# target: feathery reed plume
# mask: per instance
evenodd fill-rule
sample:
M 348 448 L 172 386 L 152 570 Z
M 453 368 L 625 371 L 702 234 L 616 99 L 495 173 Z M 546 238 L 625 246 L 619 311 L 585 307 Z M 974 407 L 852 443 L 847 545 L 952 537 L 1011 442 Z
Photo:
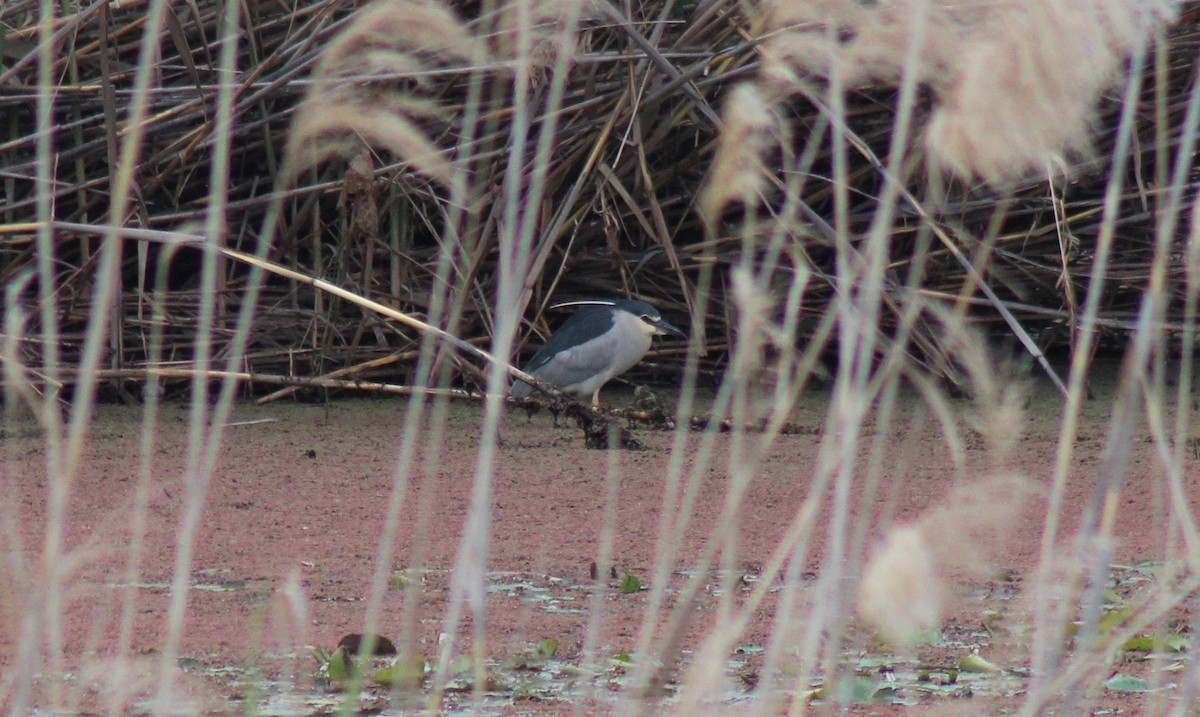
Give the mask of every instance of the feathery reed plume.
M 1003 475 L 974 483 L 955 492 L 943 505 L 930 509 L 916 522 L 893 528 L 873 553 L 865 569 L 859 588 L 858 611 L 890 640 L 902 643 L 910 641 L 922 631 L 937 627 L 952 578 L 964 574 L 975 576 L 985 575 L 1001 554 L 1005 535 L 1030 490 L 1024 476 Z
M 778 78 L 786 78 L 788 73 L 781 68 L 794 68 L 828 77 L 836 62 L 843 83 L 852 89 L 877 84 L 895 85 L 900 82 L 907 50 L 923 5 L 926 40 L 921 48 L 921 60 L 917 67 L 920 81 L 936 85 L 961 54 L 964 21 L 962 8 L 919 0 L 900 0 L 870 4 L 847 0 L 817 0 L 813 2 L 779 1 L 768 4 L 762 17 L 763 30 L 768 38 L 763 45 L 764 69 Z
M 420 127 L 423 120 L 445 119 L 446 113 L 436 100 L 420 95 L 433 86 L 424 74 L 431 64 L 439 61 L 480 62 L 485 55 L 484 49 L 450 10 L 436 3 L 399 0 L 380 0 L 360 13 L 330 45 L 314 73 L 316 80 L 300 108 L 287 145 L 292 177 L 330 157 L 355 155 L 365 144 L 385 148 L 406 162 L 416 171 L 442 183 L 449 181 L 450 162 Z
M 901 526 L 892 530 L 875 551 L 865 570 L 860 587 L 859 612 L 891 640 L 906 642 L 925 630 L 937 627 L 940 620 L 944 589 L 944 576 L 939 571 L 933 547 L 919 524 Z
M 723 112 L 725 123 L 713 161 L 709 179 L 700 200 L 701 214 L 712 225 L 719 217 L 720 212 L 729 202 L 750 201 L 765 185 L 767 173 L 761 158 L 769 146 L 775 121 L 770 108 L 771 103 L 757 83 L 747 83 L 735 87 L 729 94 Z
M 985 336 L 968 322 L 967 316 L 949 310 L 942 305 L 930 302 L 923 309 L 937 324 L 942 347 L 958 369 L 965 375 L 973 401 L 974 410 L 968 419 L 973 429 L 984 438 L 990 451 L 993 465 L 1001 466 L 1011 459 L 1025 429 L 1024 405 L 1030 394 L 1024 382 L 1012 380 L 1013 367 L 1003 360 L 997 361 Z
M 994 185 L 1045 169 L 1047 163 L 1062 164 L 1066 155 L 1089 151 L 1094 108 L 1101 92 L 1119 80 L 1122 60 L 1143 45 L 1148 34 L 1170 16 L 1166 3 L 1130 3 L 1113 0 L 1099 2 L 1026 0 L 1000 4 L 964 37 L 962 56 L 924 134 L 926 146 L 935 160 L 958 173 L 978 175 Z
M 852 0 L 780 1 L 767 4 L 758 19 L 765 38 L 761 48 L 763 65 L 759 81 L 784 92 L 803 83 L 805 73 L 828 77 L 836 66 L 841 83 L 848 88 L 897 85 L 918 20 L 923 18 L 917 80 L 934 90 L 937 103 L 924 132 L 924 144 L 933 162 L 964 176 L 977 176 L 994 185 L 1006 183 L 1088 151 L 1095 107 L 1101 93 L 1120 78 L 1123 59 L 1144 45 L 1150 34 L 1175 18 L 1174 3 L 1166 0 L 1144 3 L 1075 0 L 935 3 L 911 0 L 865 4 Z
M 573 11 L 579 12 L 578 22 L 593 21 L 601 17 L 587 1 L 576 0 L 572 3 L 555 0 L 533 0 L 522 3 L 503 3 L 497 10 L 496 32 L 487 37 L 488 52 L 495 58 L 527 63 L 534 76 L 536 86 L 562 53 L 563 30 L 567 15 Z M 528 42 L 527 55 L 522 52 L 522 42 Z M 578 34 L 576 39 L 586 39 L 586 34 Z M 580 7 L 571 8 L 576 2 Z

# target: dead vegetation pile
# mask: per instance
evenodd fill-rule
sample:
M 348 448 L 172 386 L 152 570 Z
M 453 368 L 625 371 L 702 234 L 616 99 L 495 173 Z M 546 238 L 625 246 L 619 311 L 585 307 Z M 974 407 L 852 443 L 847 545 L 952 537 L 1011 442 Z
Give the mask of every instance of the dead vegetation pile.
M 867 237 L 886 183 L 878 157 L 886 157 L 895 131 L 903 44 L 881 36 L 911 3 L 850 4 L 857 15 L 837 16 L 835 2 L 777 4 L 751 18 L 735 0 L 636 3 L 633 17 L 602 1 L 583 7 L 568 64 L 558 62 L 567 3 L 531 3 L 524 15 L 507 5 L 485 16 L 477 3 L 365 5 L 347 0 L 296 4 L 247 3 L 237 46 L 237 76 L 221 77 L 221 3 L 199 0 L 167 8 L 160 52 L 144 94 L 148 116 L 122 227 L 198 234 L 207 222 L 221 80 L 236 83 L 223 243 L 248 252 L 269 238 L 268 259 L 420 317 L 443 290 L 449 307 L 442 325 L 479 346 L 492 331 L 505 201 L 536 188 L 543 195 L 525 265 L 529 346 L 557 318 L 546 310 L 556 301 L 587 296 L 633 295 L 655 303 L 669 320 L 703 337 L 702 369 L 718 372 L 732 341 L 735 317 L 724 276 L 731 264 L 759 261 L 745 227 L 766 227 L 786 187 L 801 188 L 802 217 L 788 228 L 790 266 L 811 269 L 801 325 L 814 328 L 836 289 L 837 227 L 852 247 Z M 959 13 L 931 19 L 927 32 L 959 32 L 921 58 L 908 158 L 898 176 L 906 189 L 892 224 L 887 333 L 914 297 L 965 311 L 997 335 L 1014 332 L 1001 308 L 1044 350 L 1067 345 L 1094 266 L 1110 173 L 1121 158 L 1117 229 L 1101 302 L 1100 329 L 1121 341 L 1148 281 L 1156 226 L 1195 82 L 1200 25 L 1195 3 L 1185 4 L 1142 53 L 1115 41 L 1114 23 L 1145 20 L 1111 17 L 1087 32 L 1066 18 L 1058 48 L 1070 54 L 1106 42 L 1115 57 L 1044 88 L 1020 83 L 1020 66 L 995 72 L 997 58 L 1010 58 L 994 17 L 968 20 L 968 2 Z M 53 275 L 63 363 L 76 362 L 96 291 L 96 264 L 136 86 L 147 6 L 144 2 L 75 4 L 53 23 L 51 128 L 39 126 L 38 2 L 11 0 L 0 10 L 0 284 L 25 311 L 8 336 L 40 334 L 37 221 L 55 221 Z M 417 334 L 302 283 L 270 279 L 262 293 L 244 368 L 249 373 L 405 382 L 417 353 Z M 186 368 L 201 318 L 197 272 L 201 252 L 150 233 L 125 241 L 105 365 L 111 376 L 137 376 L 147 366 L 149 328 L 161 315 L 166 359 Z M 714 167 L 720 126 L 736 118 L 731 89 L 754 79 L 774 126 L 789 130 L 758 147 L 765 168 L 789 152 L 804 156 L 809 175 L 799 181 L 768 171 L 755 203 L 728 201 L 746 187 Z M 981 144 L 960 112 L 966 106 L 1004 126 L 1004 114 L 1027 120 L 1026 155 L 995 154 L 1012 136 Z M 220 357 L 248 278 L 244 265 L 226 261 L 221 268 L 215 354 Z M 1142 70 L 1128 157 L 1117 157 L 1124 70 Z M 913 357 L 952 377 L 950 363 L 939 360 L 937 329 L 917 325 L 911 337 Z M 1085 95 L 1079 117 L 1047 113 L 1047 102 L 1069 90 Z M 698 210 L 711 172 L 732 192 L 713 201 L 709 231 Z M 52 141 L 52 187 L 38 187 L 38 142 Z M 14 349 L 33 370 L 44 363 L 42 344 L 22 338 Z M 651 366 L 677 370 L 687 350 L 670 344 Z M 557 123 L 551 146 L 536 145 L 549 107 Z M 828 106 L 828 88 L 834 80 L 846 88 L 844 111 Z M 261 236 L 273 201 L 282 210 L 273 236 Z M 455 178 L 468 183 L 465 206 L 450 206 Z M 526 142 L 525 167 L 508 166 L 516 141 Z M 479 373 L 458 357 L 456 375 L 473 381 Z M 844 162 L 834 150 L 833 127 L 844 129 Z M 975 30 L 995 40 L 972 57 Z M 981 85 L 989 67 L 1010 86 Z M 1181 321 L 1182 288 L 1167 315 Z M 836 178 L 845 182 L 845 206 L 838 206 Z M 1007 18 L 1010 34 L 1033 30 Z M 1030 63 L 1062 60 L 1033 54 Z

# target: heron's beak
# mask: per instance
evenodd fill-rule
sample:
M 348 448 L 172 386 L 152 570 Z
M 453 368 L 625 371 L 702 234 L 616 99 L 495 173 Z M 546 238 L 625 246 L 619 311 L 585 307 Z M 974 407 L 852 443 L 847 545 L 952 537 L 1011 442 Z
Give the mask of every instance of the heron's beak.
M 651 323 L 657 335 L 673 335 L 685 339 L 687 338 L 686 334 L 676 327 L 669 323 L 660 319 Z

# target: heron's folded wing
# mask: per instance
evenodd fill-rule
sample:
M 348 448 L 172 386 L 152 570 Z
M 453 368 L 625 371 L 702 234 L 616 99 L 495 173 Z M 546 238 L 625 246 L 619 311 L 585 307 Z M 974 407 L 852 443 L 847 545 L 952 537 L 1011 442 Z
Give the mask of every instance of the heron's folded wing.
M 587 307 L 568 319 L 550 338 L 525 367 L 526 372 L 555 386 L 568 387 L 592 377 L 606 369 L 609 364 L 612 338 L 609 332 L 613 324 L 611 307 Z M 511 395 L 520 398 L 529 395 L 533 388 L 522 382 L 515 382 Z
M 607 336 L 601 336 L 578 346 L 559 352 L 536 369 L 531 375 L 560 387 L 572 386 L 594 377 L 610 369 L 612 364 L 612 339 Z

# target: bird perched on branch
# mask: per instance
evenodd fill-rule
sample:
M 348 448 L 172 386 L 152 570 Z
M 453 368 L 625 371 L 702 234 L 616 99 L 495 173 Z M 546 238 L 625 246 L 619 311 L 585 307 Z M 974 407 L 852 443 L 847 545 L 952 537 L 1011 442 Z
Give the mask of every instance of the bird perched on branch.
M 553 307 L 578 306 L 582 307 L 555 332 L 524 368 L 525 372 L 567 393 L 574 394 L 583 399 L 591 396 L 593 408 L 599 405 L 599 390 L 611 379 L 625 372 L 639 362 L 650 349 L 653 335 L 672 335 L 686 339 L 685 333 L 662 319 L 657 309 L 643 301 L 616 299 L 566 302 Z M 525 398 L 531 394 L 533 387 L 519 380 L 512 388 L 513 398 Z

